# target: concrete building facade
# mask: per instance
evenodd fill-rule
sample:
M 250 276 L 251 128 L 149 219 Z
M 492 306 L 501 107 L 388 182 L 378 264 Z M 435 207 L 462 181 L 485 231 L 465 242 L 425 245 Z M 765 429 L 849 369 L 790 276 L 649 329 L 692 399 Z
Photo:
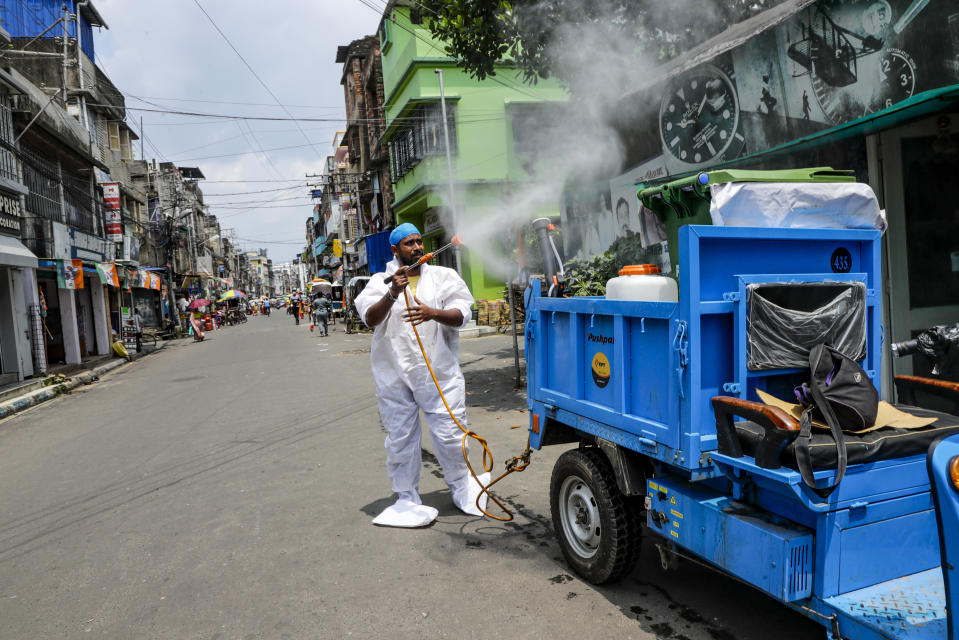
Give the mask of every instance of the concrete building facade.
M 443 43 L 432 38 L 416 2 L 390 1 L 377 31 L 382 61 L 386 124 L 380 139 L 386 144 L 394 189 L 393 211 L 396 223 L 412 222 L 422 230 L 428 251 L 441 247 L 458 231 L 480 224 L 493 213 L 499 213 L 509 195 L 509 184 L 530 179 L 514 157 L 514 142 L 517 136 L 513 123 L 513 113 L 525 106 L 567 101 L 567 93 L 552 80 L 541 80 L 535 87 L 524 84 L 518 71 L 508 63 L 497 65 L 495 78 L 478 81 L 461 69 L 445 53 Z M 462 275 L 476 298 L 499 298 L 504 280 L 488 272 L 483 257 L 465 247 L 462 251 Z M 443 73 L 455 193 L 455 219 L 450 205 L 438 69 Z M 437 259 L 446 266 L 455 266 L 451 251 Z

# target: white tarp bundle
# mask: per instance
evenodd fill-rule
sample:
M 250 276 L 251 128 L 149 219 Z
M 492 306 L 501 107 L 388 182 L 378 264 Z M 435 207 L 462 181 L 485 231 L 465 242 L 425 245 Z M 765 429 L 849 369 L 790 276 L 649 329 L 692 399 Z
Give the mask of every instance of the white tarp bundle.
M 795 228 L 832 228 L 877 229 L 884 231 L 886 227 L 885 212 L 880 209 L 875 194 L 869 185 L 858 183 L 787 183 L 736 182 L 711 185 L 710 214 L 714 225 Z

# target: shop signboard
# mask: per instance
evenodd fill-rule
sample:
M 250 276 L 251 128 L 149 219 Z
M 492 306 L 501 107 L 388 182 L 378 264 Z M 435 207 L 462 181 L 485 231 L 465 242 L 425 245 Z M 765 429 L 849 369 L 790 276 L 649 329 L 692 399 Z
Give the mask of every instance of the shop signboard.
M 21 201 L 21 197 L 17 194 L 9 194 L 4 192 L 0 192 L 0 234 L 7 234 L 19 238 L 21 231 L 21 220 L 22 216 Z
M 425 235 L 440 230 L 443 226 L 439 209 L 434 208 L 427 211 L 424 215 L 424 227 L 423 231 Z
M 71 247 L 70 252 L 72 258 L 93 261 L 103 261 L 113 256 L 114 252 L 110 242 L 98 236 L 73 228 L 69 228 L 69 235 Z
M 99 236 L 56 222 L 51 222 L 54 248 L 53 258 L 60 260 L 78 259 L 94 262 L 105 262 L 113 259 L 115 251 L 111 242 Z
M 334 239 L 332 246 L 332 252 L 334 256 L 339 257 L 343 257 L 343 245 L 340 239 Z
M 135 264 L 139 264 L 140 246 L 140 241 L 136 236 L 130 235 L 122 235 L 122 260 Z
M 104 195 L 104 208 L 106 235 L 109 240 L 119 243 L 123 241 L 123 230 L 119 183 L 115 182 L 108 182 L 102 184 Z
M 213 277 L 213 273 L 212 256 L 208 255 L 205 255 L 196 257 L 197 271 L 198 273 L 206 277 Z
M 124 345 L 128 350 L 135 350 L 136 346 L 136 335 L 135 324 L 133 316 L 133 308 L 125 306 L 121 308 L 121 338 Z

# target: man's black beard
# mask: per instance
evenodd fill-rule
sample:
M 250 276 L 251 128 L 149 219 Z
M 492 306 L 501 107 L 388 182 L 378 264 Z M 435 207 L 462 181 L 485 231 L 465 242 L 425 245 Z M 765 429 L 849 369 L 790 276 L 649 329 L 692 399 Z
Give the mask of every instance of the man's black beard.
M 401 265 L 407 267 L 412 265 L 425 254 L 422 252 L 418 251 L 412 253 L 409 258 L 404 257 L 401 253 L 397 253 L 397 257 Z

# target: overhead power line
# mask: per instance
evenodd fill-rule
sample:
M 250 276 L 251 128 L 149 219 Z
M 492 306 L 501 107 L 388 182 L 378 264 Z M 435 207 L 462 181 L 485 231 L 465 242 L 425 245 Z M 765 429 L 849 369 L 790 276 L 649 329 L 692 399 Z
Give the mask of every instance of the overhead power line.
M 193 1 L 201 11 L 207 18 L 215 29 L 257 80 L 278 105 L 282 107 L 284 112 L 292 119 L 292 115 L 279 99 L 240 53 L 198 0 Z M 325 158 L 310 140 L 306 133 L 300 129 L 300 131 L 304 138 L 310 145 L 321 160 Z
M 248 179 L 226 180 L 204 180 L 202 184 L 236 183 L 268 183 L 291 182 L 298 182 L 305 183 L 304 178 L 294 178 L 292 179 Z
M 136 107 L 126 106 L 125 110 L 156 113 L 223 120 L 277 121 L 284 122 L 325 122 L 346 123 L 348 118 L 342 117 L 334 118 L 306 117 L 252 116 L 247 115 L 225 114 L 220 114 L 167 109 Z M 502 110 L 490 111 L 484 118 L 479 111 L 476 118 L 457 118 L 457 124 L 464 122 L 485 122 L 503 119 Z M 393 118 L 389 123 L 418 122 L 427 120 L 427 116 L 418 115 Z M 350 118 L 349 122 L 364 123 L 371 122 L 384 123 L 384 118 Z M 89 107 L 114 107 L 116 105 L 87 103 Z
M 176 102 L 186 102 L 212 104 L 220 104 L 240 106 L 253 106 L 276 107 L 298 108 L 309 109 L 342 110 L 343 105 L 334 106 L 312 105 L 278 105 L 274 103 L 261 103 L 237 101 L 209 100 L 166 97 L 143 96 L 143 97 L 124 92 L 127 97 L 140 101 L 146 102 L 149 100 L 160 100 Z
M 281 198 L 263 201 L 250 200 L 242 201 L 224 202 L 208 203 L 212 207 L 221 207 L 224 205 L 255 205 L 267 202 L 279 202 L 309 199 L 310 195 L 303 195 L 301 196 L 297 196 L 286 198 Z M 207 194 L 204 194 L 205 199 Z
M 254 194 L 281 191 L 289 191 L 296 189 L 305 188 L 305 185 L 291 185 L 284 187 L 280 187 L 273 189 L 268 189 L 253 191 L 236 192 L 216 193 L 204 193 L 204 198 Z

